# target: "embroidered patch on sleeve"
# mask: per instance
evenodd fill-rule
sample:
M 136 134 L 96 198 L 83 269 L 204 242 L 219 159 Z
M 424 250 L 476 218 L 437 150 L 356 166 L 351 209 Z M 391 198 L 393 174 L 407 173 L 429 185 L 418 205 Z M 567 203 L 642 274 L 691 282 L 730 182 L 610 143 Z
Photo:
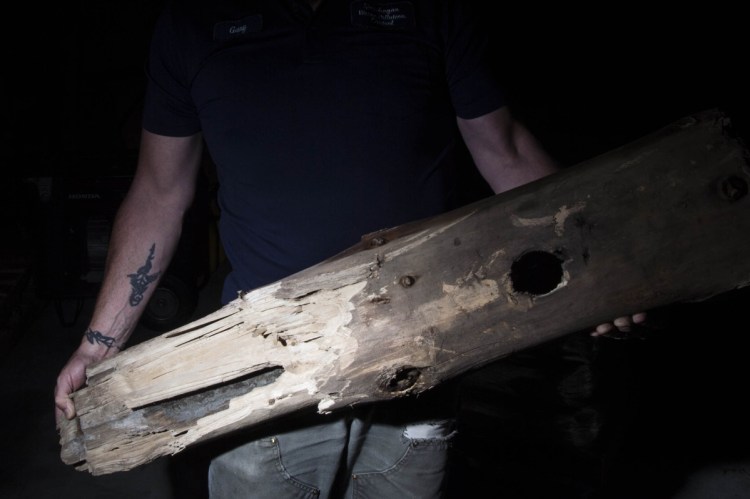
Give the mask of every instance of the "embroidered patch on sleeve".
M 361 0 L 351 3 L 351 17 L 353 25 L 361 27 L 389 29 L 413 29 L 415 26 L 415 18 L 414 5 L 408 1 L 404 1 L 384 3 L 376 3 L 365 0 Z

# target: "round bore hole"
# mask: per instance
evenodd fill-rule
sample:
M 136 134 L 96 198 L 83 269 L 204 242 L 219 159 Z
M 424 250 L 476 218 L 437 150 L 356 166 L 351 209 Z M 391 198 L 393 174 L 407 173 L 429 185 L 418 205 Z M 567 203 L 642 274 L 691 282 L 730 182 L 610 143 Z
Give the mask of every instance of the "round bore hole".
M 539 295 L 551 292 L 561 283 L 563 276 L 562 260 L 554 254 L 542 251 L 532 251 L 523 255 L 511 265 L 511 270 L 510 277 L 513 289 L 518 292 L 534 295 Z

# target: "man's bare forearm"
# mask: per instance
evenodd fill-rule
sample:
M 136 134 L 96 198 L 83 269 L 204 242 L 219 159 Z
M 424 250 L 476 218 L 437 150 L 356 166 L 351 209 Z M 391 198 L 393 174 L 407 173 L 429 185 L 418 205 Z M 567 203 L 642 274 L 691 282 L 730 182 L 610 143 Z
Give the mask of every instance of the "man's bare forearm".
M 138 167 L 129 191 L 117 213 L 108 250 L 105 274 L 90 322 L 76 350 L 58 375 L 55 391 L 56 417 L 73 418 L 76 410 L 69 396 L 86 382 L 86 371 L 90 365 L 123 349 L 169 263 L 180 237 L 183 217 L 192 202 L 202 153 L 202 136 L 198 134 L 184 137 L 161 136 L 142 130 Z
M 123 347 L 132 333 L 171 258 L 180 236 L 182 217 L 182 211 L 167 208 L 157 201 L 149 201 L 147 193 L 130 192 L 118 213 L 111 240 L 104 279 L 88 329 L 84 336 L 84 342 L 100 351 L 106 349 L 105 355 L 110 355 Z

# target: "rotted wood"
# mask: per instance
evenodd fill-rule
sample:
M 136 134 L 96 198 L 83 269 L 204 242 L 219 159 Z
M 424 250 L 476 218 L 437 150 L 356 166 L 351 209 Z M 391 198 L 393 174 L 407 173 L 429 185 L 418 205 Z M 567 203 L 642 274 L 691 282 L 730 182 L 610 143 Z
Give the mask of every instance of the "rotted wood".
M 195 443 L 305 409 L 326 413 L 358 404 L 411 396 L 511 353 L 629 313 L 679 302 L 699 300 L 750 284 L 750 231 L 748 151 L 731 133 L 729 118 L 713 109 L 679 121 L 637 141 L 533 183 L 439 216 L 368 235 L 351 250 L 278 282 L 245 293 L 211 315 L 126 350 L 88 369 L 88 385 L 72 395 L 79 415 L 60 427 L 63 462 L 97 475 L 128 470 L 163 456 L 174 454 Z

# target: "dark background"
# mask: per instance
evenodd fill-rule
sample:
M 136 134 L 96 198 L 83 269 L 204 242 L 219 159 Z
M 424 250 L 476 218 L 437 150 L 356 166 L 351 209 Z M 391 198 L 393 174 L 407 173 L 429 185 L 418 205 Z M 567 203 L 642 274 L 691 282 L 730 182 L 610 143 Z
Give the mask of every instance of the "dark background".
M 717 107 L 727 112 L 741 138 L 748 135 L 747 55 L 741 40 L 741 13 L 720 4 L 692 8 L 682 5 L 665 12 L 634 4 L 607 4 L 606 8 L 566 9 L 537 5 L 501 5 L 488 1 L 485 20 L 491 28 L 497 63 L 511 108 L 565 167 L 625 144 L 689 114 Z M 130 0 L 126 2 L 85 1 L 41 7 L 21 5 L 2 20 L 2 134 L 0 141 L 2 198 L 3 258 L 30 257 L 43 282 L 50 234 L 38 226 L 45 216 L 34 204 L 34 197 L 48 185 L 38 179 L 128 177 L 135 167 L 144 82 L 143 67 L 150 30 L 163 1 Z M 612 366 L 608 372 L 611 408 L 621 412 L 625 426 L 616 437 L 619 452 L 610 474 L 626 498 L 629 488 L 640 491 L 638 497 L 665 497 L 691 471 L 713 463 L 750 459 L 746 384 L 748 379 L 746 310 L 749 294 L 740 289 L 704 303 L 676 305 L 653 313 L 654 328 L 648 339 L 606 345 L 603 353 Z M 115 203 L 127 181 L 107 186 Z
M 720 105 L 735 114 L 738 125 L 746 126 L 747 104 L 743 94 L 747 87 L 746 58 L 741 41 L 742 26 L 740 13 L 719 3 L 690 7 L 685 5 L 663 12 L 635 4 L 608 5 L 607 9 L 539 6 L 533 3 L 492 2 L 483 7 L 496 51 L 497 62 L 513 109 L 542 140 L 547 148 L 566 166 L 622 144 L 691 113 Z M 125 2 L 80 1 L 73 4 L 55 4 L 33 11 L 25 5 L 16 5 L 18 14 L 3 16 L 3 62 L 2 81 L 3 108 L 2 159 L 10 175 L 40 175 L 92 170 L 99 173 L 131 169 L 136 151 L 140 108 L 144 82 L 143 65 L 151 28 L 163 1 L 136 0 Z

